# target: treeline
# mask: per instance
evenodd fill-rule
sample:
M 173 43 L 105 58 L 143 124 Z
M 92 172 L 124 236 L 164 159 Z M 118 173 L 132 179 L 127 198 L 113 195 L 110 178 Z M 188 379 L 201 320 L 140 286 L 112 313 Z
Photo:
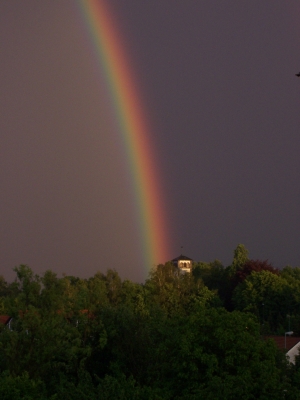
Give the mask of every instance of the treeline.
M 279 272 L 266 261 L 251 261 L 244 246 L 240 244 L 235 250 L 232 264 L 226 268 L 218 261 L 210 263 L 194 263 L 192 274 L 182 274 L 170 263 L 157 266 L 143 285 L 121 279 L 115 270 L 109 270 L 104 274 L 99 272 L 89 279 L 66 276 L 60 278 L 49 270 L 42 276 L 37 275 L 26 265 L 15 267 L 16 279 L 11 284 L 0 279 L 0 314 L 13 317 L 9 325 L 0 326 L 0 398 L 5 400 L 34 399 L 70 400 L 99 399 L 145 400 L 198 399 L 291 399 L 300 398 L 300 363 L 290 364 L 272 340 L 264 340 L 264 334 L 283 333 L 289 329 L 300 334 L 300 269 L 287 267 Z

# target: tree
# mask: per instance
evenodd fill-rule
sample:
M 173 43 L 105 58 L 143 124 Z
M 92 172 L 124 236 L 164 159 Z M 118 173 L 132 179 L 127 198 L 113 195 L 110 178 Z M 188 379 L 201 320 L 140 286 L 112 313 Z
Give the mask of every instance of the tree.
M 40 277 L 33 273 L 32 269 L 26 265 L 20 265 L 19 267 L 15 267 L 14 270 L 16 272 L 17 276 L 13 286 L 12 291 L 15 295 L 14 299 L 10 298 L 10 304 L 7 304 L 7 308 L 14 314 L 18 313 L 20 309 L 21 310 L 25 310 L 31 305 L 35 307 L 39 305 L 39 298 L 41 287 Z
M 40 296 L 40 305 L 44 312 L 52 312 L 56 313 L 58 310 L 62 311 L 64 307 L 64 289 L 63 280 L 58 278 L 56 273 L 49 270 L 47 270 L 41 280 L 42 285 L 43 285 Z
M 268 322 L 272 331 L 275 333 L 286 320 L 286 316 L 291 309 L 293 301 L 293 296 L 292 289 L 286 280 L 276 274 L 267 270 L 263 270 L 259 272 L 253 272 L 241 283 L 235 288 L 233 295 L 233 302 L 236 308 L 236 309 L 247 312 L 251 312 L 257 316 L 258 320 L 262 323 Z
M 148 365 L 147 372 L 148 385 L 154 388 L 164 388 L 164 399 L 195 399 L 202 398 L 214 400 L 243 398 L 249 400 L 254 398 L 261 399 L 270 398 L 281 399 L 282 393 L 286 387 L 281 380 L 281 368 L 283 361 L 274 343 L 263 341 L 260 336 L 259 327 L 253 316 L 237 312 L 230 313 L 220 308 L 216 309 L 198 305 L 190 315 L 172 315 L 172 318 L 167 318 L 162 314 L 153 315 L 151 335 L 152 342 L 151 361 Z
M 218 259 L 210 263 L 200 262 L 193 266 L 192 275 L 197 279 L 202 279 L 203 283 L 211 290 L 216 290 L 219 292 L 220 288 L 224 285 L 224 277 L 225 279 L 224 272 L 225 272 L 224 267 Z
M 116 270 L 109 269 L 107 272 L 105 277 L 104 277 L 106 285 L 108 298 L 111 304 L 117 304 L 120 300 L 121 290 L 122 286 L 122 282 Z
M 268 272 L 272 273 L 276 275 L 279 275 L 279 270 L 273 267 L 268 261 L 268 260 L 263 261 L 257 260 L 247 260 L 242 266 L 238 268 L 234 277 L 233 276 L 233 280 L 236 285 L 243 281 L 253 272 L 270 271 Z
M 239 244 L 234 251 L 234 255 L 232 263 L 227 269 L 228 273 L 228 275 L 230 278 L 235 275 L 236 271 L 238 270 L 248 261 L 249 257 L 248 258 L 249 253 L 245 246 L 243 244 Z
M 145 290 L 149 293 L 149 297 L 152 302 L 164 310 L 169 315 L 181 313 L 186 314 L 190 312 L 193 307 L 194 303 L 216 304 L 221 305 L 216 291 L 211 291 L 204 285 L 203 281 L 193 274 L 189 273 L 181 273 L 179 269 L 171 263 L 167 263 L 164 265 L 159 265 L 156 270 L 152 271 L 149 278 L 144 286 Z
M 280 272 L 280 276 L 284 278 L 289 282 L 292 284 L 296 285 L 300 285 L 300 268 L 298 267 L 285 266 Z
M 9 374 L 7 370 L 0 375 L 0 398 L 4 400 L 17 400 L 32 399 L 47 400 L 45 386 L 42 381 L 38 380 L 36 381 L 29 378 L 28 373 L 24 372 L 20 376 L 14 377 Z

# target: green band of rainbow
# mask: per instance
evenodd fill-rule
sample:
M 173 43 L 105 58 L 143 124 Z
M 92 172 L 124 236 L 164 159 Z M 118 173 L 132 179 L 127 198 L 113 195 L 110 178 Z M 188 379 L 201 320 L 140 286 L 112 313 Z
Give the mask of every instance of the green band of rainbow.
M 166 218 L 163 209 L 162 193 L 153 150 L 150 141 L 149 125 L 146 120 L 129 65 L 120 36 L 116 28 L 114 20 L 104 0 L 78 0 L 80 8 L 97 56 L 97 61 L 100 68 L 100 73 L 105 75 L 115 114 L 119 126 L 119 130 L 126 148 L 127 157 L 134 185 L 135 196 L 137 204 L 137 217 L 139 222 L 140 240 L 146 270 L 153 265 L 168 260 L 169 255 Z

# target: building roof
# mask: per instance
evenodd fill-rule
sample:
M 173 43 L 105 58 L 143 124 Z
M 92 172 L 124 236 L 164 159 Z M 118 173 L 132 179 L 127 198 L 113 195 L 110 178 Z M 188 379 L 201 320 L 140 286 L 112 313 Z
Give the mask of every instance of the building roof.
M 278 348 L 282 350 L 286 349 L 286 351 L 290 350 L 291 349 L 299 342 L 300 342 L 300 337 L 286 335 L 286 337 L 284 336 L 266 336 L 265 339 L 273 339 L 275 342 Z M 286 344 L 286 348 L 285 346 Z
M 171 260 L 172 262 L 183 261 L 192 261 L 194 260 L 190 258 L 181 254 L 181 255 Z
M 0 315 L 0 323 L 5 325 L 8 324 L 8 323 L 11 318 L 11 316 L 5 315 Z
M 286 335 L 286 337 L 284 336 L 266 336 L 265 339 L 272 339 L 276 342 L 275 343 L 279 349 L 284 351 L 286 355 L 289 362 L 295 364 L 296 360 L 296 356 L 300 355 L 299 354 L 300 346 L 300 337 Z

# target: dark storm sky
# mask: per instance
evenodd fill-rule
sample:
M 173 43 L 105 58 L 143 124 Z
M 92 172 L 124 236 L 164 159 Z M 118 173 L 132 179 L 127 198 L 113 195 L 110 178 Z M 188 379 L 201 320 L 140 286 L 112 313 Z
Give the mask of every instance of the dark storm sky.
M 299 266 L 300 188 L 299 128 L 300 124 L 300 79 L 294 76 L 300 69 L 300 4 L 298 0 L 262 0 L 242 1 L 110 0 L 135 71 L 153 129 L 153 138 L 161 165 L 161 174 L 168 203 L 172 248 L 171 259 L 182 251 L 197 261 L 221 260 L 226 265 L 231 262 L 234 248 L 241 242 L 248 248 L 251 258 L 268 259 L 276 268 L 286 265 Z M 0 2 L 0 135 L 1 231 L 0 273 L 8 279 L 13 278 L 12 267 L 25 262 L 41 275 L 46 269 L 88 278 L 98 270 L 114 268 L 123 276 L 137 281 L 145 278 L 145 270 L 142 265 L 137 228 L 133 222 L 135 214 L 133 196 L 126 161 L 118 133 L 114 129 L 114 116 L 108 102 L 104 79 L 97 68 L 75 0 L 12 0 Z

